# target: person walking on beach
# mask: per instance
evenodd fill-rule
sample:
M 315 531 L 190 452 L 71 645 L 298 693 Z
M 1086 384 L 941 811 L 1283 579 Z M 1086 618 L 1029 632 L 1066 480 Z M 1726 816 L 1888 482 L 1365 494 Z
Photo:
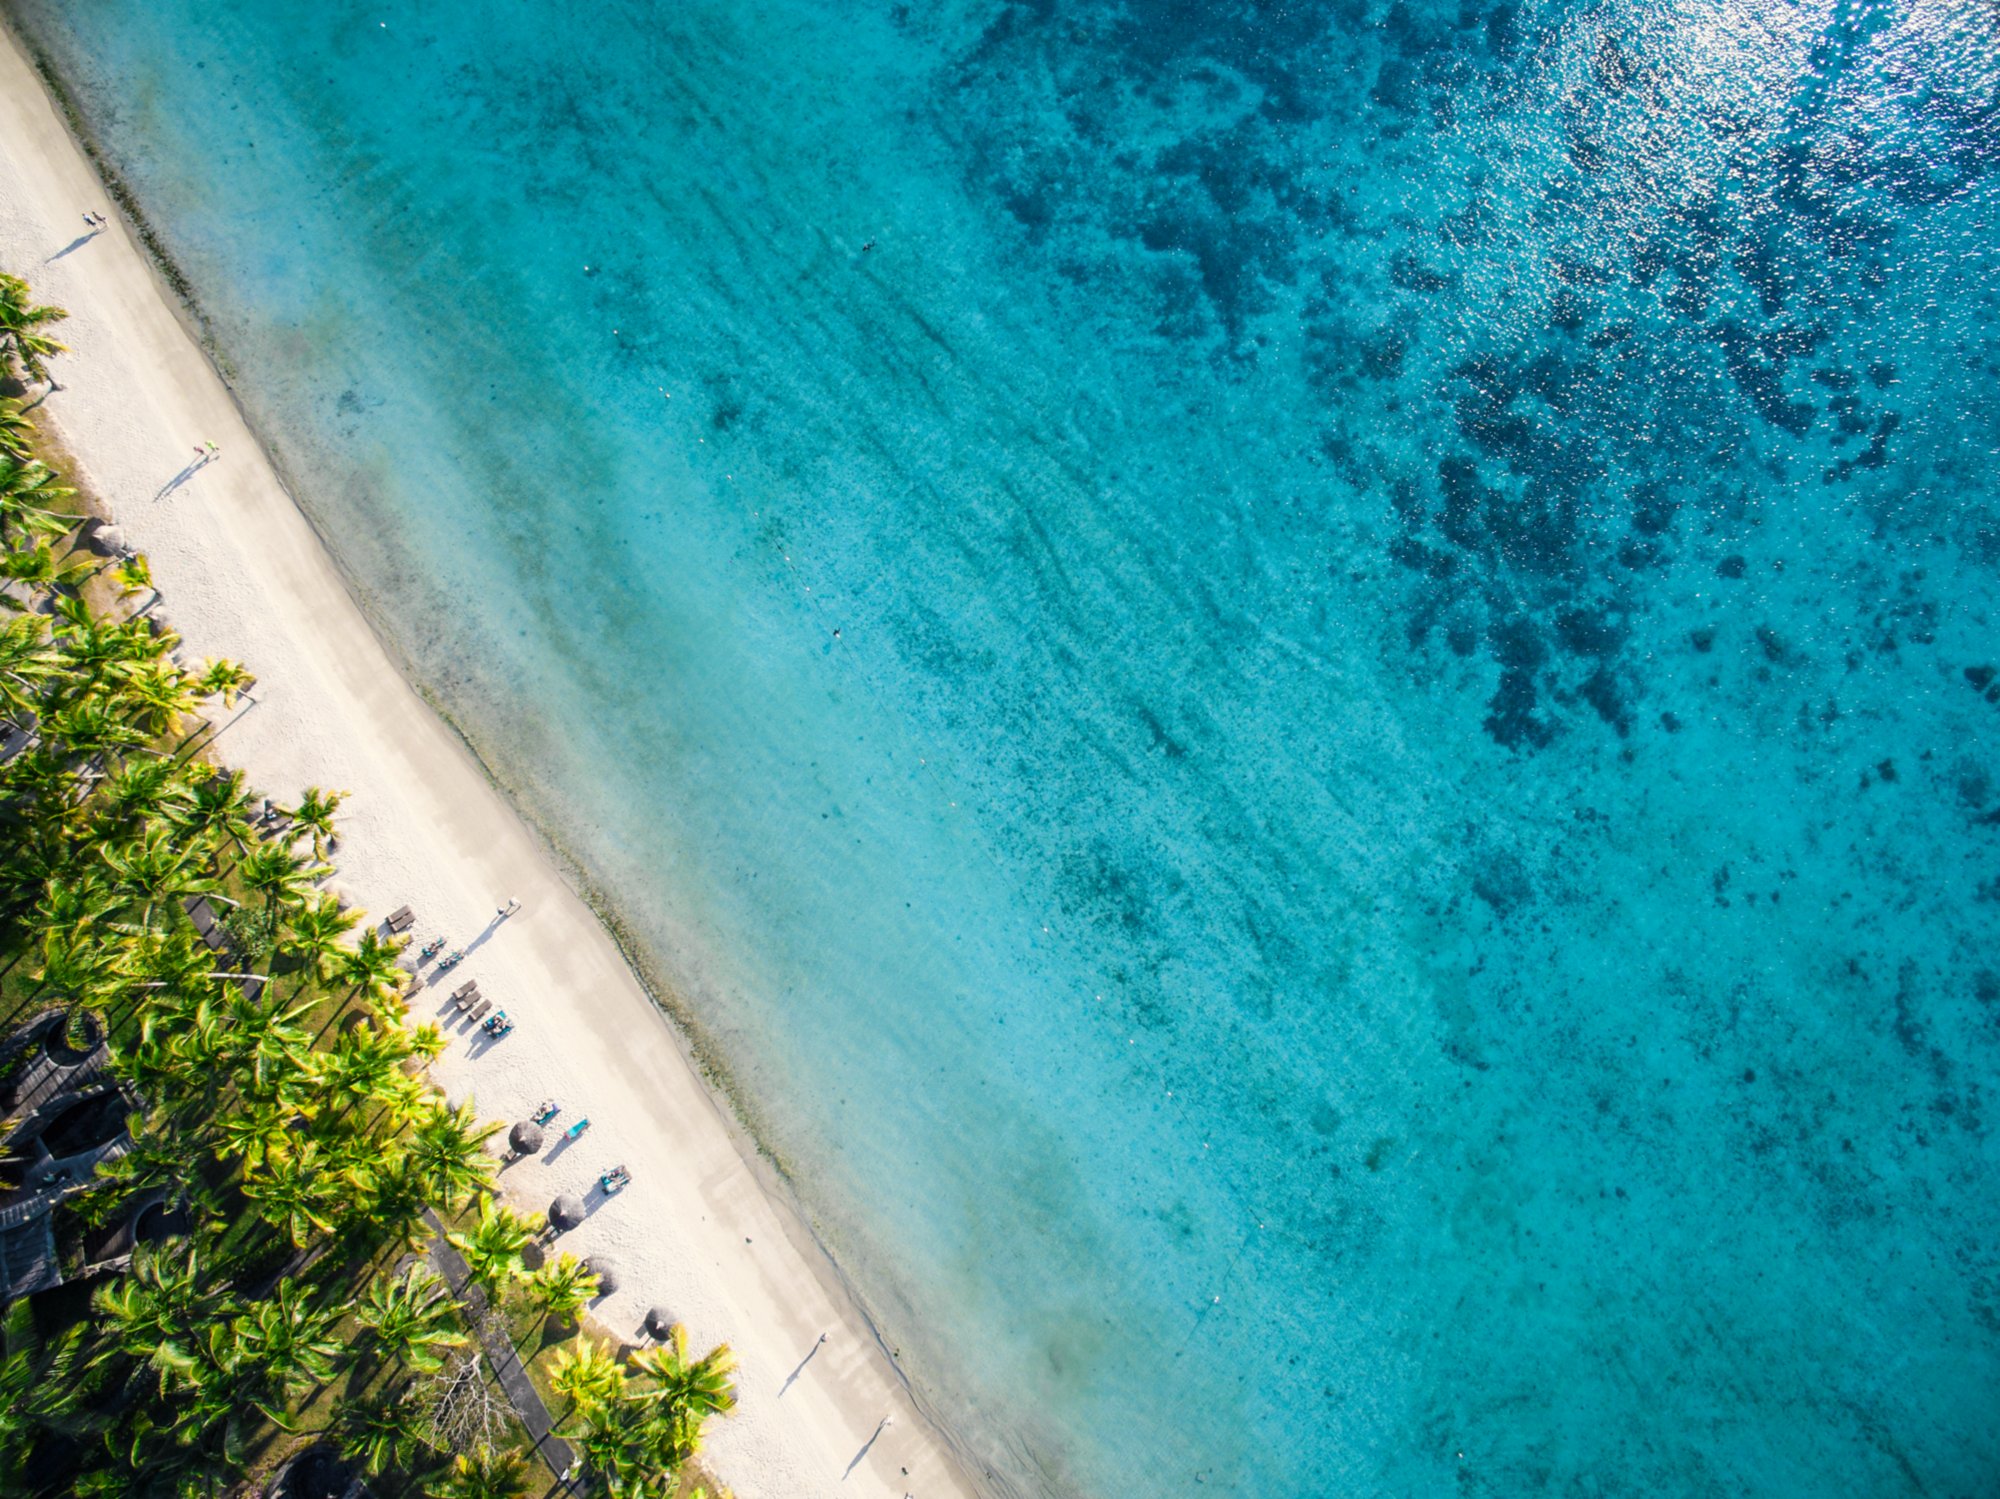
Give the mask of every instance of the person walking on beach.
M 497 908 L 496 920 L 503 921 L 518 911 L 521 907 L 520 901 L 516 898 L 509 897 L 502 907 Z

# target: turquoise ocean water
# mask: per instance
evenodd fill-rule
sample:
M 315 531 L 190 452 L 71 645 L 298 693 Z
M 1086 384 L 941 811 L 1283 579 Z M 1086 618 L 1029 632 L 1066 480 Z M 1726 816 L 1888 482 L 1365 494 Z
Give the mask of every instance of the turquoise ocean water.
M 11 0 L 8 8 L 54 55 L 199 296 L 244 400 L 389 639 L 670 976 L 920 1391 L 1010 1494 L 1979 1496 L 2000 1490 L 2000 1151 L 2000 528 L 2000 20 L 1990 6 L 1756 0 L 854 3 L 243 0 Z

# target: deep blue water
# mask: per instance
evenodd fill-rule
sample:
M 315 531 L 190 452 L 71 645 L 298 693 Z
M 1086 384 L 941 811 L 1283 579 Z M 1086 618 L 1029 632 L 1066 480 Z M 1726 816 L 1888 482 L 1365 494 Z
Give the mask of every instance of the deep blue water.
M 245 401 L 391 641 L 647 948 L 929 1400 L 1011 1492 L 1085 1495 L 1984 1495 L 2000 1489 L 2000 1211 L 1992 1117 L 2000 1050 L 2000 316 L 2000 16 L 1978 5 L 1231 3 L 446 3 L 400 8 L 291 0 L 14 0 L 65 69 L 198 294 Z

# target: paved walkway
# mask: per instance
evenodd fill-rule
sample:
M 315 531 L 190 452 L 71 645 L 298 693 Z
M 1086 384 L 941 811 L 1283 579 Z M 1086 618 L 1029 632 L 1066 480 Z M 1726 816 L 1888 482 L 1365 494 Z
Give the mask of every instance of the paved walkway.
M 431 1260 L 463 1302 L 489 1362 L 548 1469 L 560 1481 L 573 1463 L 573 1454 L 567 1443 L 553 1434 L 551 1414 L 519 1359 L 518 1353 L 499 1318 L 485 1316 L 485 1293 L 470 1281 L 469 1269 L 461 1255 L 446 1241 L 443 1223 L 428 1209 L 423 1216 L 435 1234 Z

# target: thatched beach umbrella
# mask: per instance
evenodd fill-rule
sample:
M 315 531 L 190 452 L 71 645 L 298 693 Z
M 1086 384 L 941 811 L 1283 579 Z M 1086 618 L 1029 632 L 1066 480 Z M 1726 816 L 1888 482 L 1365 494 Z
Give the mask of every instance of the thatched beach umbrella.
M 599 1297 L 608 1296 L 619 1290 L 620 1276 L 617 1262 L 602 1256 L 591 1256 L 584 1260 L 584 1267 L 597 1276 L 599 1284 Z
M 663 1340 L 667 1337 L 675 1322 L 671 1310 L 663 1305 L 655 1305 L 648 1310 L 644 1322 L 644 1328 L 647 1334 L 655 1339 Z
M 540 1150 L 544 1142 L 544 1132 L 540 1126 L 530 1121 L 522 1121 L 513 1126 L 509 1135 L 510 1148 L 516 1156 L 532 1155 Z
M 104 522 L 95 527 L 87 539 L 87 545 L 100 556 L 109 557 L 122 554 L 125 549 L 125 539 L 121 528 L 109 522 Z
M 575 1228 L 583 1222 L 587 1215 L 583 1200 L 572 1194 L 562 1194 L 553 1201 L 548 1211 L 548 1222 L 558 1230 L 562 1231 Z

